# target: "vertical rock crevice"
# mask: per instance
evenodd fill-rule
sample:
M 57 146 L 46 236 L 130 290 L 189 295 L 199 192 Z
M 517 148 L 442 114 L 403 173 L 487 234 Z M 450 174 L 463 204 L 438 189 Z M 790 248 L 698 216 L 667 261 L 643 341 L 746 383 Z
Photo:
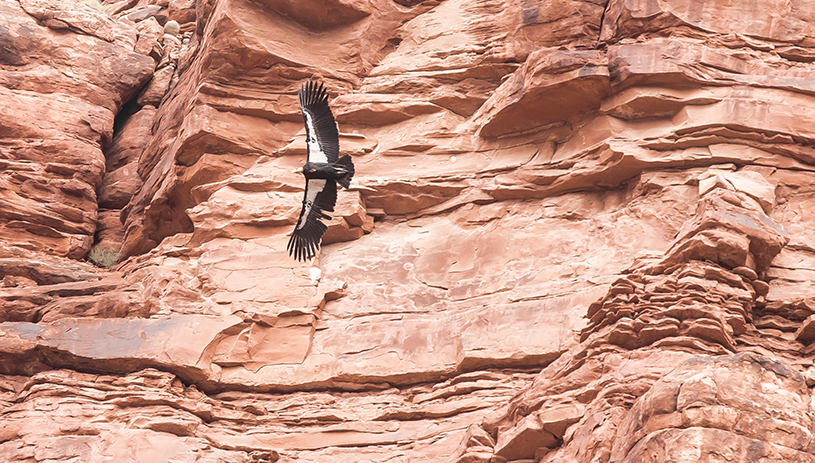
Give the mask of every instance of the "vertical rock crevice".
M 134 98 L 127 103 L 117 115 L 113 141 L 105 150 L 106 162 L 106 172 L 98 193 L 99 212 L 95 242 L 97 248 L 112 254 L 118 261 L 125 236 L 123 209 L 142 188 L 145 183 L 139 174 L 139 162 L 143 151 L 153 137 L 157 110 L 166 94 L 178 79 L 177 66 L 182 47 L 182 39 L 188 43 L 190 32 L 183 36 L 178 36 L 182 26 L 172 17 L 180 12 L 175 11 L 168 15 L 166 8 L 141 8 L 136 5 L 119 13 L 119 17 L 136 20 L 137 39 L 134 50 L 153 59 L 155 66 L 150 79 Z M 190 21 L 186 21 L 183 28 L 190 29 Z M 124 5 L 119 5 L 110 10 L 117 11 Z M 160 24 L 157 18 L 161 18 L 165 25 Z M 180 19 L 190 19 L 182 14 Z
M 50 2 L 22 1 L 4 2 L 0 15 L 8 26 L 4 28 L 4 51 L 15 57 L 14 63 L 1 67 L 4 110 L 0 119 L 3 171 L 0 177 L 5 194 L 0 207 L 0 236 L 5 244 L 77 259 L 84 257 L 92 244 L 97 215 L 96 192 L 101 183 L 104 170 L 103 146 L 111 142 L 115 113 L 149 78 L 152 60 L 133 51 L 136 35 L 131 27 L 112 19 L 86 3 L 57 0 Z M 72 91 L 53 91 L 62 88 Z M 106 72 L 98 72 L 101 65 Z

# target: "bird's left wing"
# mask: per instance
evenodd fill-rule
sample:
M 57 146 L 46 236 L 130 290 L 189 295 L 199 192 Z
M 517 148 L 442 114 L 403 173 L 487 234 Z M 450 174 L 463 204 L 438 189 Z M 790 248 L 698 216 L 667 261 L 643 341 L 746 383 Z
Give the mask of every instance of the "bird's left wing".
M 305 261 L 315 256 L 322 237 L 328 227 L 320 219 L 330 220 L 332 218 L 322 211 L 333 211 L 337 200 L 336 182 L 332 179 L 308 179 L 301 212 L 297 223 L 288 243 L 287 247 L 289 254 L 299 261 Z
M 339 156 L 339 134 L 335 120 L 328 104 L 328 96 L 322 83 L 318 84 L 310 81 L 302 85 L 298 91 L 299 100 L 306 127 L 308 154 L 308 162 L 335 163 Z

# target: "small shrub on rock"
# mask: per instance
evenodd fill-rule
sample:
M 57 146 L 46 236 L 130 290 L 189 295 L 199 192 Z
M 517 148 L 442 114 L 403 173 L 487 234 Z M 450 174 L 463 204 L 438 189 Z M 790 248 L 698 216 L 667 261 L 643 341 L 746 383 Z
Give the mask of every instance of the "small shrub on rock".
M 87 257 L 87 260 L 99 267 L 104 268 L 110 268 L 117 264 L 121 255 L 120 251 L 113 250 L 105 247 L 101 247 L 97 245 L 92 248 Z
M 101 11 L 105 11 L 106 6 L 102 4 L 100 0 L 81 0 Z

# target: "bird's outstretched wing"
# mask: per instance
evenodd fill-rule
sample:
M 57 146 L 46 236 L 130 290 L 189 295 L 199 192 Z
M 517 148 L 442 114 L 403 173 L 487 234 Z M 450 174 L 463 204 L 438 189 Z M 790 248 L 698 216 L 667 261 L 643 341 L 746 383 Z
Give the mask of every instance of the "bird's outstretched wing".
M 298 94 L 300 104 L 305 123 L 306 130 L 309 162 L 335 163 L 339 156 L 339 136 L 337 126 L 328 104 L 328 96 L 323 84 L 309 81 L 301 85 Z
M 302 209 L 294 231 L 290 238 L 287 248 L 290 255 L 299 261 L 306 261 L 315 256 L 322 237 L 328 227 L 320 219 L 330 220 L 331 217 L 322 211 L 333 211 L 337 197 L 337 189 L 335 179 L 309 179 L 306 184 L 305 193 Z

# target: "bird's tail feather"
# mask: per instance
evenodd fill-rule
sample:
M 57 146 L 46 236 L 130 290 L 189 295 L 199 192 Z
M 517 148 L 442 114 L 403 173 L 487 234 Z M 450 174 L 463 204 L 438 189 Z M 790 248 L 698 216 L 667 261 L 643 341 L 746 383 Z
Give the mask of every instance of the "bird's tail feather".
M 346 174 L 336 180 L 342 186 L 346 188 L 350 187 L 350 182 L 355 172 L 354 166 L 351 157 L 348 155 L 344 155 L 338 159 L 335 163 L 335 165 L 338 165 L 346 170 Z

